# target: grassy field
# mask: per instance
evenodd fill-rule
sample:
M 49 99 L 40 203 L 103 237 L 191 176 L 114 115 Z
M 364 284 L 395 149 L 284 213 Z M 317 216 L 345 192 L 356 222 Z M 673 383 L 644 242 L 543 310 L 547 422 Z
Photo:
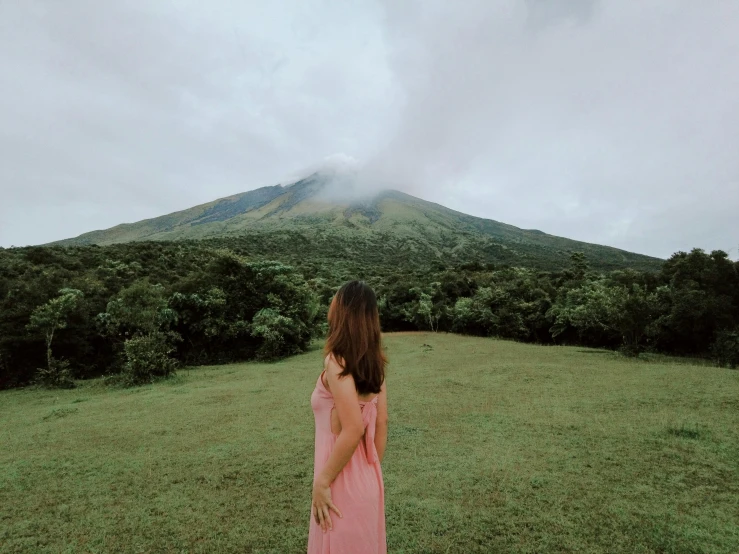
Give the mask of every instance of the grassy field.
M 388 378 L 390 433 L 384 468 L 389 552 L 395 553 L 552 552 L 654 553 L 739 553 L 739 372 L 666 361 L 628 361 L 610 353 L 576 348 L 542 347 L 440 334 L 387 335 L 391 366 Z M 245 364 L 184 370 L 172 381 L 138 389 L 111 390 L 91 381 L 72 391 L 19 390 L 0 393 L 0 552 L 254 552 L 303 553 L 307 542 L 312 471 L 313 423 L 309 398 L 321 368 L 321 352 L 316 351 L 274 364 Z

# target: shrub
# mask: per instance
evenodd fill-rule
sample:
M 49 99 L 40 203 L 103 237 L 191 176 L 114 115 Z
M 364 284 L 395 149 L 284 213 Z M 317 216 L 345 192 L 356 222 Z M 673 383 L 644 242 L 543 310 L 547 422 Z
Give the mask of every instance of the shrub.
M 739 365 L 739 328 L 732 331 L 726 330 L 717 333 L 717 337 L 711 348 L 711 353 L 716 363 L 721 367 L 728 367 L 735 370 Z
M 35 376 L 35 384 L 43 387 L 50 388 L 70 389 L 76 387 L 72 379 L 68 361 L 53 358 L 49 358 L 48 363 L 48 367 L 38 369 Z
M 300 349 L 293 338 L 300 334 L 300 326 L 291 318 L 282 315 L 274 309 L 266 308 L 259 311 L 254 317 L 252 323 L 252 336 L 262 337 L 262 343 L 257 352 L 257 358 L 262 359 L 272 359 L 297 353 Z
M 124 349 L 126 359 L 123 371 L 123 382 L 130 385 L 137 385 L 149 383 L 158 378 L 168 377 L 176 372 L 177 366 L 177 361 L 169 356 L 175 350 L 171 343 L 179 337 L 171 333 L 162 333 L 158 332 L 134 337 L 125 342 Z
M 452 331 L 467 334 L 485 336 L 489 336 L 495 333 L 497 323 L 497 319 L 490 307 L 492 296 L 492 290 L 488 287 L 481 287 L 472 298 L 459 298 L 452 309 L 453 323 Z

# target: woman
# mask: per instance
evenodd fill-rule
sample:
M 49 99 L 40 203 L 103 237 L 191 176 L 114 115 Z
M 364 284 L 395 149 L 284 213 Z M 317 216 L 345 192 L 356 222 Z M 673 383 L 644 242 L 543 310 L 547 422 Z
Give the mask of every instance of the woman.
M 329 309 L 329 334 L 325 349 L 324 370 L 319 377 L 311 398 L 316 424 L 313 493 L 308 548 L 308 554 L 383 554 L 387 552 L 386 543 L 383 478 L 380 464 L 386 448 L 388 419 L 385 380 L 386 359 L 382 350 L 379 316 L 375 294 L 364 282 L 353 281 L 344 285 L 336 294 Z

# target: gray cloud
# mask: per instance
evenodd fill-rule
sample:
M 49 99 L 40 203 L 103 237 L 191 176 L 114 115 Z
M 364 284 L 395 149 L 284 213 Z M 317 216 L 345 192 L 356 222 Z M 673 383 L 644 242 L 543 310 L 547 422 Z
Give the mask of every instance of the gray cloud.
M 284 182 L 334 153 L 358 159 L 362 183 L 389 182 L 411 193 L 461 211 L 551 233 L 661 256 L 692 247 L 732 249 L 739 240 L 739 160 L 734 153 L 739 140 L 739 68 L 739 4 L 731 0 L 697 3 L 684 0 L 518 0 L 447 2 L 335 1 L 258 3 L 219 0 L 206 4 L 192 0 L 179 3 L 9 0 L 0 3 L 0 140 L 0 245 L 39 243 L 157 215 L 263 185 Z
M 1 245 L 38 243 L 156 215 L 264 185 L 332 153 L 367 149 L 380 136 L 390 75 L 382 60 L 380 30 L 371 24 L 373 12 L 365 9 L 362 20 L 351 21 L 347 15 L 350 5 L 326 4 L 318 11 L 298 1 L 274 5 L 221 1 L 205 5 L 199 2 L 160 3 L 143 0 L 125 2 L 11 0 L 0 3 L 0 180 L 4 200 L 0 209 L 0 241 Z
M 527 22 L 533 29 L 540 29 L 548 27 L 554 24 L 558 24 L 564 21 L 584 23 L 590 20 L 593 16 L 599 4 L 599 0 L 525 0 L 525 4 L 527 9 Z
M 739 5 L 728 0 L 703 3 L 664 1 L 638 2 L 518 2 L 512 0 L 500 2 L 468 1 L 462 11 L 455 4 L 422 2 L 399 13 L 393 2 L 386 2 L 387 33 L 394 73 L 406 92 L 406 108 L 390 144 L 373 163 L 407 182 L 414 182 L 417 192 L 463 211 L 553 233 L 663 256 L 695 246 L 731 249 L 739 236 L 739 162 L 734 152 L 739 139 L 738 67 L 733 61 L 739 51 Z

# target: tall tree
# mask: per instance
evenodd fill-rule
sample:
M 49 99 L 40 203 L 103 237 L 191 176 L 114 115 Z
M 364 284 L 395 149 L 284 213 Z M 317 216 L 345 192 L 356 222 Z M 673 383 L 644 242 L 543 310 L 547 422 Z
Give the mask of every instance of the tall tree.
M 29 331 L 40 331 L 45 336 L 46 348 L 47 367 L 50 373 L 54 368 L 54 361 L 52 353 L 52 343 L 56 332 L 66 328 L 68 324 L 68 317 L 74 311 L 83 295 L 82 292 L 76 289 L 61 289 L 57 297 L 53 298 L 46 303 L 36 308 L 31 315 L 29 323 L 27 327 Z

